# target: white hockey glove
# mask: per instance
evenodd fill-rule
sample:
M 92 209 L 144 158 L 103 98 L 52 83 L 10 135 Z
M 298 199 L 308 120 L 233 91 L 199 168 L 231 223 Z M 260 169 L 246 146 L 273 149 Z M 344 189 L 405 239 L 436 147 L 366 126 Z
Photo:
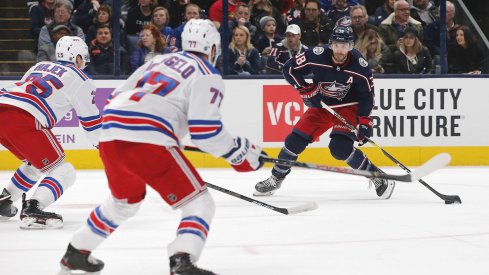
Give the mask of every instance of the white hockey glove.
M 224 158 L 229 162 L 236 171 L 241 172 L 246 172 L 255 171 L 261 168 L 264 163 L 260 159 L 260 155 L 267 156 L 267 154 L 263 151 L 262 151 L 261 147 L 253 144 L 246 138 L 236 137 L 234 140 L 234 146 L 229 152 L 222 156 Z

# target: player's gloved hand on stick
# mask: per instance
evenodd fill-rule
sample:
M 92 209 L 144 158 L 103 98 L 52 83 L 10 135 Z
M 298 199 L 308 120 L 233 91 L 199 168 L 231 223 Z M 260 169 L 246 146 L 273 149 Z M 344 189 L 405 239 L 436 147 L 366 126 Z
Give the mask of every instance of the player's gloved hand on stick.
M 321 97 L 322 97 L 317 88 L 317 85 L 311 83 L 303 87 L 298 88 L 298 90 L 303 101 L 306 106 L 316 108 L 322 108 L 321 103 Z
M 253 144 L 246 138 L 236 137 L 234 140 L 234 146 L 228 153 L 223 156 L 232 166 L 236 171 L 241 172 L 247 172 L 259 170 L 263 165 L 265 163 L 260 160 L 260 156 L 268 156 L 261 148 L 261 147 Z
M 367 139 L 365 138 L 369 138 L 371 137 L 373 133 L 373 128 L 372 130 L 373 124 L 373 122 L 370 116 L 361 116 L 359 117 L 358 118 L 358 126 L 357 139 L 359 142 L 359 146 L 361 146 L 367 143 Z

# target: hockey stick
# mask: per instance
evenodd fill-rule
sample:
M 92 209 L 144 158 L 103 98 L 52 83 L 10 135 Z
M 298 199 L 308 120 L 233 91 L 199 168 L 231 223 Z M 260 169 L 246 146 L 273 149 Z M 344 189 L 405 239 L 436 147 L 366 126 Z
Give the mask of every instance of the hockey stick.
M 235 192 L 206 182 L 207 186 L 213 189 L 235 197 L 269 209 L 286 215 L 291 215 L 295 214 L 309 211 L 314 210 L 318 208 L 317 204 L 314 202 L 306 203 L 292 207 L 288 208 L 283 208 L 275 206 L 253 199 Z
M 322 165 L 289 160 L 272 158 L 267 156 L 260 156 L 261 161 L 292 167 L 299 167 L 304 168 L 324 171 L 343 174 L 348 174 L 357 176 L 361 176 L 369 178 L 378 178 L 389 179 L 404 182 L 409 182 L 416 181 L 438 169 L 447 165 L 450 160 L 450 156 L 447 154 L 438 154 L 415 170 L 414 172 L 402 175 L 389 174 L 376 171 L 356 170 L 348 168 Z M 184 146 L 184 150 L 205 153 L 197 147 L 188 146 Z
M 444 200 L 445 204 L 461 203 L 461 198 L 457 195 L 445 195 L 440 193 L 433 188 L 423 180 L 420 178 L 418 181 L 440 198 Z M 411 173 L 410 169 L 404 165 L 371 139 L 366 136 L 367 141 L 382 151 L 382 153 L 404 170 L 409 173 Z M 334 110 L 334 109 L 322 102 L 321 101 L 322 106 L 333 115 L 345 124 L 353 133 L 357 134 L 357 129 L 353 126 Z

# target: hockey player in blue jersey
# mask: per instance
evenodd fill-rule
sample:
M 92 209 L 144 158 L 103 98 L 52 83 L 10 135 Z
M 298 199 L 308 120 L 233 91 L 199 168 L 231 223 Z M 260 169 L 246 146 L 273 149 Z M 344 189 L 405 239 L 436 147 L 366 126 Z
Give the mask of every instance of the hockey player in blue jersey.
M 328 45 L 316 46 L 288 61 L 283 68 L 284 77 L 299 93 L 308 109 L 295 126 L 292 132 L 286 137 L 284 146 L 279 154 L 279 159 L 296 160 L 309 144 L 331 128 L 329 148 L 333 157 L 344 161 L 353 169 L 375 171 L 379 169 L 366 157 L 362 151 L 354 147 L 354 142 L 358 141 L 360 146 L 365 143 L 365 138 L 371 136 L 373 123 L 370 116 L 374 102 L 374 94 L 372 73 L 367 62 L 357 50 L 353 48 L 353 32 L 349 24 L 340 20 L 334 28 Z M 290 171 L 289 166 L 275 165 L 269 178 L 256 184 L 254 196 L 268 196 L 273 194 L 281 185 L 286 176 Z M 369 182 L 374 185 L 378 196 L 383 199 L 389 199 L 395 186 L 395 182 L 382 179 L 373 178 Z M 358 135 L 354 134 L 339 120 L 321 106 L 321 102 L 330 106 L 352 125 L 358 125 Z M 305 82 L 304 76 L 312 74 L 312 83 Z

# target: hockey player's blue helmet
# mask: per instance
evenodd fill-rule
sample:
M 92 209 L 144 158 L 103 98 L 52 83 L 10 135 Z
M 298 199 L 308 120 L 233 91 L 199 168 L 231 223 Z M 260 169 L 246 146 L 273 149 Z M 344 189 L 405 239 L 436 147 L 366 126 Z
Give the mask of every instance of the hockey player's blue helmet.
M 350 44 L 350 51 L 353 47 L 354 41 L 353 31 L 351 27 L 352 26 L 344 25 L 338 25 L 338 24 L 333 28 L 332 34 L 331 34 L 329 43 L 331 46 L 332 42 L 335 42 L 346 43 Z

